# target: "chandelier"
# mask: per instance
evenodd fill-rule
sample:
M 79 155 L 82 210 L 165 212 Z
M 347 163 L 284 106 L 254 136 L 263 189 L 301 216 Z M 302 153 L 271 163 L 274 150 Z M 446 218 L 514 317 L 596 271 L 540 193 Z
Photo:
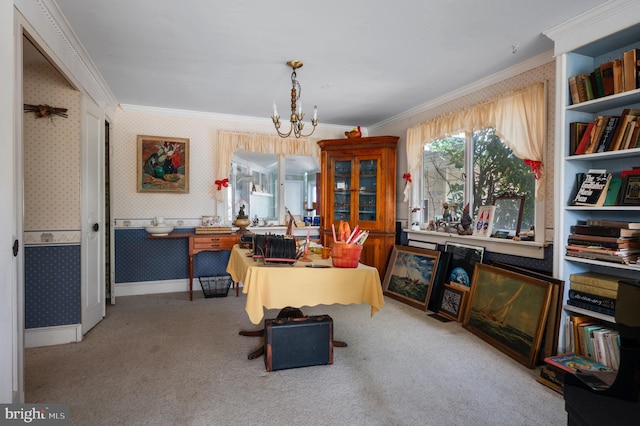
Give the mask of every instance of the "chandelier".
M 313 128 L 308 134 L 303 134 L 304 123 L 303 122 L 304 114 L 302 110 L 302 101 L 300 100 L 301 92 L 301 86 L 296 77 L 296 69 L 300 68 L 304 65 L 302 62 L 295 60 L 287 61 L 287 65 L 292 68 L 291 80 L 292 84 L 291 95 L 291 104 L 290 127 L 289 131 L 286 133 L 281 132 L 280 129 L 281 123 L 278 114 L 275 102 L 273 104 L 273 116 L 271 117 L 278 133 L 283 138 L 287 138 L 293 133 L 296 138 L 307 137 L 314 133 L 317 123 L 317 106 L 314 107 L 313 117 L 311 121 Z

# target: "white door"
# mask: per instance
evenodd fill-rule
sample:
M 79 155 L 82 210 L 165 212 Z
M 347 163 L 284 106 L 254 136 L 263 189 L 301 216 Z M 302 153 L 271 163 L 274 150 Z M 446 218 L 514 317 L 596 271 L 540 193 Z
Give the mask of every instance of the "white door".
M 105 317 L 105 251 L 104 226 L 104 145 L 105 120 L 103 110 L 85 95 L 82 101 L 82 177 L 81 181 L 82 213 L 82 246 L 81 263 L 82 333 L 85 334 Z

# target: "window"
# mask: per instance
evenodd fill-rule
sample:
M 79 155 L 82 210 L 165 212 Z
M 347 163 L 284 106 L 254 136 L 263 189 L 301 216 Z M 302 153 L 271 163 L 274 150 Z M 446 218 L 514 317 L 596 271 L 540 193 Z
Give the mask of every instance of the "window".
M 501 140 L 492 126 L 472 133 L 464 133 L 432 141 L 424 147 L 423 157 L 422 192 L 423 222 L 442 219 L 444 211 L 444 202 L 448 205 L 451 221 L 455 222 L 460 220 L 463 209 L 468 202 L 470 208 L 470 214 L 475 217 L 479 207 L 485 205 L 491 205 L 494 197 L 509 193 L 526 196 L 521 226 L 521 230 L 528 230 L 535 222 L 535 179 L 530 168 Z
M 319 168 L 314 158 L 306 156 L 281 155 L 242 151 L 235 151 L 233 155 L 231 171 L 230 175 L 228 220 L 233 221 L 241 205 L 245 205 L 245 212 L 251 219 L 258 218 L 261 225 L 267 222 L 283 224 L 287 208 L 292 214 L 302 216 L 313 215 L 312 205 L 317 202 L 316 179 Z M 284 183 L 281 190 L 280 182 Z

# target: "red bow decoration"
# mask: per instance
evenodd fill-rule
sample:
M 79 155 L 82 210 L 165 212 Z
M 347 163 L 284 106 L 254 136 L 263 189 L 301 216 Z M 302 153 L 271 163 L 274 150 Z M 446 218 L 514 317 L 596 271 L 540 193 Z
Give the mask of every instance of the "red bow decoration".
M 403 180 L 404 178 L 407 182 L 408 183 L 412 182 L 411 174 L 409 173 L 404 173 L 403 176 Z
M 537 160 L 523 159 L 524 163 L 530 167 L 535 178 L 537 180 L 540 178 L 541 174 L 541 170 L 542 162 Z
M 216 180 L 215 183 L 217 186 L 217 190 L 221 190 L 223 186 L 224 187 L 228 187 L 230 185 L 228 184 L 229 180 L 230 179 L 226 178 L 221 180 Z

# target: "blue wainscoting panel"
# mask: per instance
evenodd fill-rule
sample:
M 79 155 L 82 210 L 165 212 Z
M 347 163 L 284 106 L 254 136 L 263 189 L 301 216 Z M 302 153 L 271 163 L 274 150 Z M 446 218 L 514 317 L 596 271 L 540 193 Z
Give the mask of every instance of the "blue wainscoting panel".
M 142 229 L 118 229 L 114 231 L 115 248 L 115 282 L 120 283 L 185 279 L 189 278 L 188 261 L 188 238 L 147 238 L 147 232 Z M 194 278 L 202 276 L 226 275 L 226 266 L 230 255 L 230 251 L 219 251 L 217 252 L 202 252 L 194 255 Z M 177 229 L 173 232 L 189 232 L 193 229 Z
M 25 329 L 73 324 L 78 324 L 81 320 L 81 250 L 80 245 L 72 245 L 68 246 L 53 246 L 25 247 Z

